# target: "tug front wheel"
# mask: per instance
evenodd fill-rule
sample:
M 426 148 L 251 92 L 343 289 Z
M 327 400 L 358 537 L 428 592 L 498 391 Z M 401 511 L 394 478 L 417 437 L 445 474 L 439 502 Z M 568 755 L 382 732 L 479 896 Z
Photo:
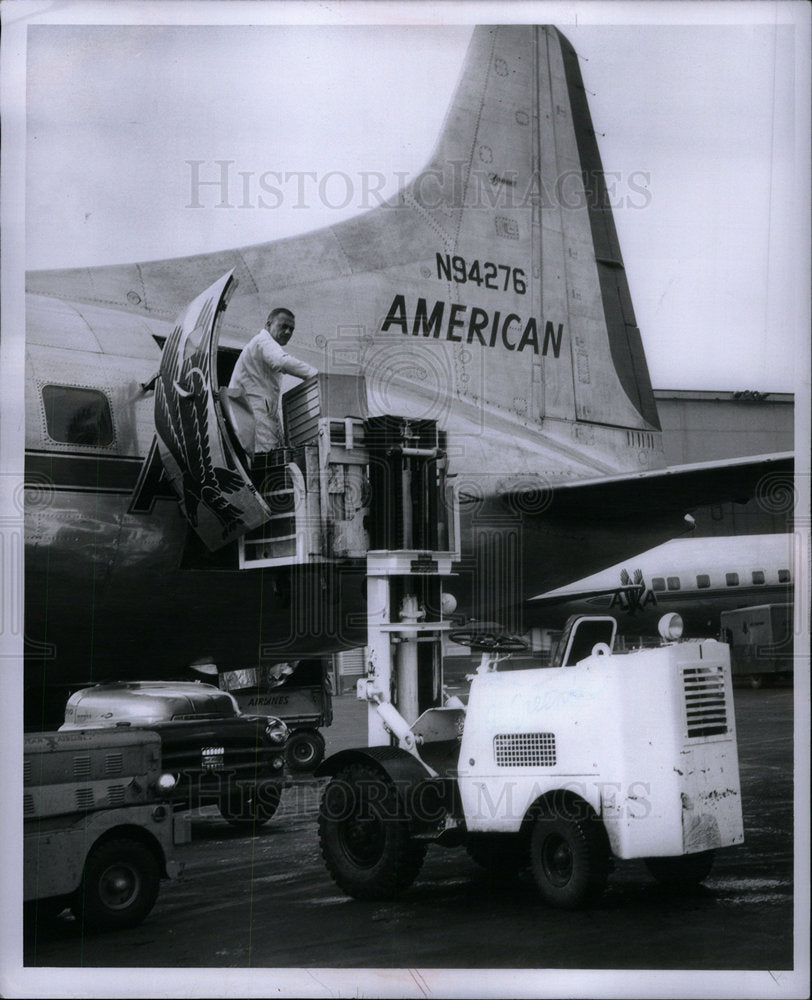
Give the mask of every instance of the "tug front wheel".
M 535 820 L 531 840 L 531 859 L 533 874 L 540 893 L 547 903 L 558 908 L 579 909 L 595 899 L 603 892 L 609 872 L 609 858 L 605 838 L 597 820 L 589 818 L 567 818 L 550 814 L 543 814 Z
M 340 771 L 329 783 L 322 798 L 319 819 L 319 837 L 322 854 L 329 872 L 339 887 L 349 895 L 359 899 L 374 900 L 392 898 L 412 884 L 421 867 L 426 853 L 426 845 L 410 839 L 408 819 L 392 782 L 377 769 L 363 764 L 354 764 Z

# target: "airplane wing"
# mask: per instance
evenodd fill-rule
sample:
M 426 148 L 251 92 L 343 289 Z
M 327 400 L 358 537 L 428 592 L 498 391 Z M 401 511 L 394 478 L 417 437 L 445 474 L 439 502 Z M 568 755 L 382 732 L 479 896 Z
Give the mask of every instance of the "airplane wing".
M 604 477 L 552 486 L 541 516 L 551 517 L 607 520 L 637 518 L 644 519 L 655 511 L 659 514 L 689 512 L 699 507 L 728 502 L 744 502 L 755 498 L 769 511 L 792 511 L 794 454 L 787 452 L 668 467 L 652 471 Z M 505 497 L 520 505 L 532 494 L 539 493 L 537 489 L 511 491 Z

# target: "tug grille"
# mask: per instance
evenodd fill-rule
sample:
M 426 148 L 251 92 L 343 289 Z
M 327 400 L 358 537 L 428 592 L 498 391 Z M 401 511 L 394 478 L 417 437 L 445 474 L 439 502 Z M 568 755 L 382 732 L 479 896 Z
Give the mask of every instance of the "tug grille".
M 494 752 L 496 764 L 500 766 L 552 766 L 556 764 L 556 752 L 555 735 L 551 733 L 522 733 L 520 734 L 498 734 L 494 736 Z
M 723 668 L 715 666 L 685 667 L 683 673 L 687 731 L 688 738 L 704 737 L 727 734 L 728 728 Z

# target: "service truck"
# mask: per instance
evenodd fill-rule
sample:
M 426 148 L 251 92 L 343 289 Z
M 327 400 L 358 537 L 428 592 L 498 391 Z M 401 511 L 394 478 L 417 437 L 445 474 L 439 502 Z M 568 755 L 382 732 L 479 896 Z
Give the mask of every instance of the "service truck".
M 161 879 L 179 876 L 184 865 L 175 857 L 175 848 L 191 839 L 189 814 L 176 812 L 171 802 L 176 778 L 162 770 L 160 737 L 154 732 L 115 730 L 52 732 L 26 735 L 24 751 L 24 902 L 27 920 L 33 923 L 69 908 L 82 925 L 96 929 L 114 929 L 133 926 L 145 918 L 156 902 Z

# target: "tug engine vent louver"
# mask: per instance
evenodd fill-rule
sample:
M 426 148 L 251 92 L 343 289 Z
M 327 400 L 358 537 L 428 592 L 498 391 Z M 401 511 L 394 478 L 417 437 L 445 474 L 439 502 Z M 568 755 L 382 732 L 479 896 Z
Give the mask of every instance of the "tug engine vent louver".
M 75 792 L 75 801 L 77 810 L 85 810 L 92 809 L 95 804 L 94 794 L 92 788 L 78 788 Z
M 498 734 L 494 736 L 494 752 L 496 764 L 500 766 L 552 766 L 556 764 L 556 752 L 555 735 L 551 733 L 522 733 L 520 734 Z
M 108 786 L 108 800 L 111 807 L 123 806 L 126 802 L 126 796 L 125 789 L 122 785 Z
M 111 776 L 121 774 L 123 770 L 123 753 L 116 751 L 114 752 L 108 752 L 105 757 L 105 763 L 104 767 L 105 775 Z
M 727 734 L 728 730 L 724 675 L 721 667 L 712 667 L 685 667 L 683 673 L 687 730 L 687 738 L 697 738 Z
M 73 761 L 73 776 L 79 780 L 85 780 L 89 778 L 91 773 L 91 761 L 89 755 L 77 755 Z

